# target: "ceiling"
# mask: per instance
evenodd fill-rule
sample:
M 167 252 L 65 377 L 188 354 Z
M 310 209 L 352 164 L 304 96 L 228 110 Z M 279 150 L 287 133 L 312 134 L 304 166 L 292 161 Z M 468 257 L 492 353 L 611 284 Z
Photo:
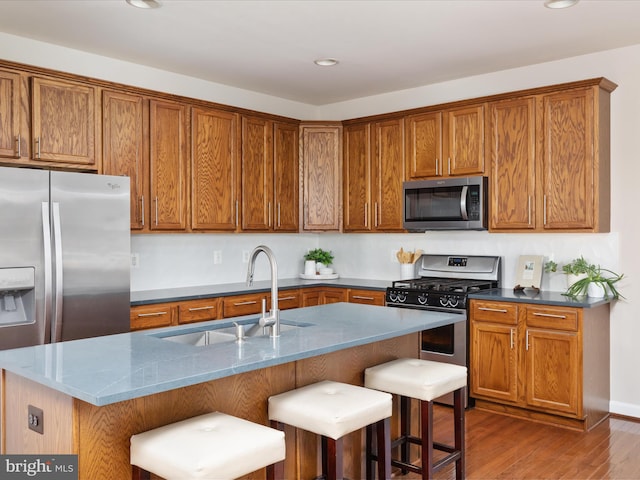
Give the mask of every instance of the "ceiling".
M 545 9 L 543 0 L 355 0 L 242 0 L 160 0 L 161 8 L 149 10 L 133 8 L 121 0 L 0 0 L 0 31 L 127 61 L 312 105 L 322 105 L 600 51 L 640 43 L 640 0 L 581 0 L 576 6 L 562 10 Z M 340 64 L 332 67 L 317 67 L 312 60 L 322 57 L 337 58 Z

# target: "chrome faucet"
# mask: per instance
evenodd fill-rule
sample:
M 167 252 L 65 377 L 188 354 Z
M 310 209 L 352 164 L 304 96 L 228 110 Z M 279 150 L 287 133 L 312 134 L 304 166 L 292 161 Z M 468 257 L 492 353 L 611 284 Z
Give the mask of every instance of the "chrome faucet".
M 255 248 L 252 252 L 249 259 L 247 275 L 247 285 L 252 286 L 255 264 L 255 260 L 259 253 L 263 252 L 268 258 L 271 270 L 271 307 L 268 318 L 266 315 L 266 300 L 262 301 L 262 314 L 258 324 L 263 327 L 271 327 L 270 334 L 271 338 L 280 336 L 280 318 L 278 306 L 277 266 L 276 258 L 271 249 L 262 245 Z

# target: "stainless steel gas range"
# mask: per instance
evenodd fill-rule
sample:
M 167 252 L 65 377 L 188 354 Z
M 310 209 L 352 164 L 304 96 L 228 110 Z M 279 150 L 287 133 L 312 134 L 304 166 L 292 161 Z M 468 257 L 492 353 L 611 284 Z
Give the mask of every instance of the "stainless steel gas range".
M 501 257 L 492 256 L 433 255 L 427 254 L 420 257 L 417 266 L 417 277 L 413 279 L 395 281 L 386 291 L 386 306 L 468 314 L 468 293 L 498 288 L 501 280 Z M 421 358 L 443 362 L 452 363 L 469 367 L 469 331 L 468 320 L 445 326 L 423 331 L 421 335 Z M 441 402 L 450 403 L 450 399 L 444 397 Z

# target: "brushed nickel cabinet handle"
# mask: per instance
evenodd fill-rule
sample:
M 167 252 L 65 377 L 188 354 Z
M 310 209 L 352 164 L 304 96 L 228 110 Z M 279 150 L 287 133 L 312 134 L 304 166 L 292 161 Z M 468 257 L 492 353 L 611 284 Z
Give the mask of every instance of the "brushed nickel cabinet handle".
M 531 196 L 528 196 L 528 225 L 531 225 Z
M 364 226 L 367 227 L 368 227 L 368 202 L 365 202 L 364 207 Z
M 236 306 L 240 306 L 257 304 L 257 301 L 245 301 L 243 302 L 234 302 L 233 305 Z
M 352 298 L 355 299 L 368 300 L 372 301 L 375 300 L 374 297 L 363 296 L 357 295 L 353 295 Z
M 271 206 L 272 205 L 271 202 L 268 202 L 268 227 L 271 227 L 272 222 L 271 217 L 272 217 Z
M 155 224 L 157 227 L 158 223 L 158 198 L 156 195 L 155 200 Z
M 238 227 L 239 221 L 239 204 L 238 200 L 236 200 L 235 205 L 235 227 Z
M 161 311 L 163 312 L 144 313 L 137 314 L 138 317 L 145 317 L 162 316 L 167 314 L 169 312 Z
M 527 330 L 526 333 L 526 349 L 528 352 L 529 348 L 529 330 Z
M 376 201 L 374 204 L 374 225 L 377 229 L 378 225 L 378 204 Z
M 555 318 L 560 319 L 564 319 L 568 318 L 564 315 L 550 314 L 549 314 L 534 312 L 533 315 L 535 316 L 542 317 Z
M 296 299 L 296 296 L 288 296 L 286 297 L 279 297 L 278 300 L 281 301 L 293 300 Z
M 21 158 L 21 136 L 19 133 L 16 137 L 17 148 L 16 149 L 16 158 Z
M 211 310 L 215 308 L 214 306 L 203 306 L 201 307 L 192 307 L 187 310 L 190 312 L 200 311 L 207 310 Z
M 35 141 L 36 147 L 36 156 L 35 154 L 36 159 L 40 159 L 41 158 L 40 143 L 40 137 L 36 137 Z
M 514 347 L 514 330 L 512 327 L 510 330 L 510 347 L 513 351 Z
M 507 313 L 507 310 L 505 309 L 497 309 L 485 307 L 478 307 L 478 310 L 491 312 L 502 313 Z
M 439 171 L 439 160 L 437 157 L 435 160 L 436 164 L 435 162 L 435 174 L 438 175 Z
M 544 195 L 543 198 L 543 225 L 546 225 L 547 223 L 547 208 L 546 195 Z
M 280 202 L 278 202 L 277 207 L 277 226 L 280 227 L 281 225 L 281 206 Z
M 144 227 L 145 225 L 144 206 L 145 208 L 144 199 L 144 195 L 142 195 L 141 198 L 141 209 L 140 214 L 141 226 Z
M 449 156 L 448 161 L 448 175 L 451 175 L 451 160 Z

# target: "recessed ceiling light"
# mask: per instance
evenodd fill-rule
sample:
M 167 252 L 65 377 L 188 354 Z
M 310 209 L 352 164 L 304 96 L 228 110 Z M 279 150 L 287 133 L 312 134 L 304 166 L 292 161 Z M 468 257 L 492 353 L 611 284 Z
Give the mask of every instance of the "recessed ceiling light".
M 545 7 L 553 9 L 560 9 L 567 8 L 573 6 L 578 3 L 579 0 L 545 0 L 545 4 L 544 2 Z
M 315 64 L 319 66 L 333 66 L 339 63 L 336 59 L 328 58 L 321 58 L 323 59 L 318 59 L 314 61 Z
M 137 8 L 146 9 L 158 8 L 162 5 L 156 0 L 126 0 L 127 3 L 132 6 Z

